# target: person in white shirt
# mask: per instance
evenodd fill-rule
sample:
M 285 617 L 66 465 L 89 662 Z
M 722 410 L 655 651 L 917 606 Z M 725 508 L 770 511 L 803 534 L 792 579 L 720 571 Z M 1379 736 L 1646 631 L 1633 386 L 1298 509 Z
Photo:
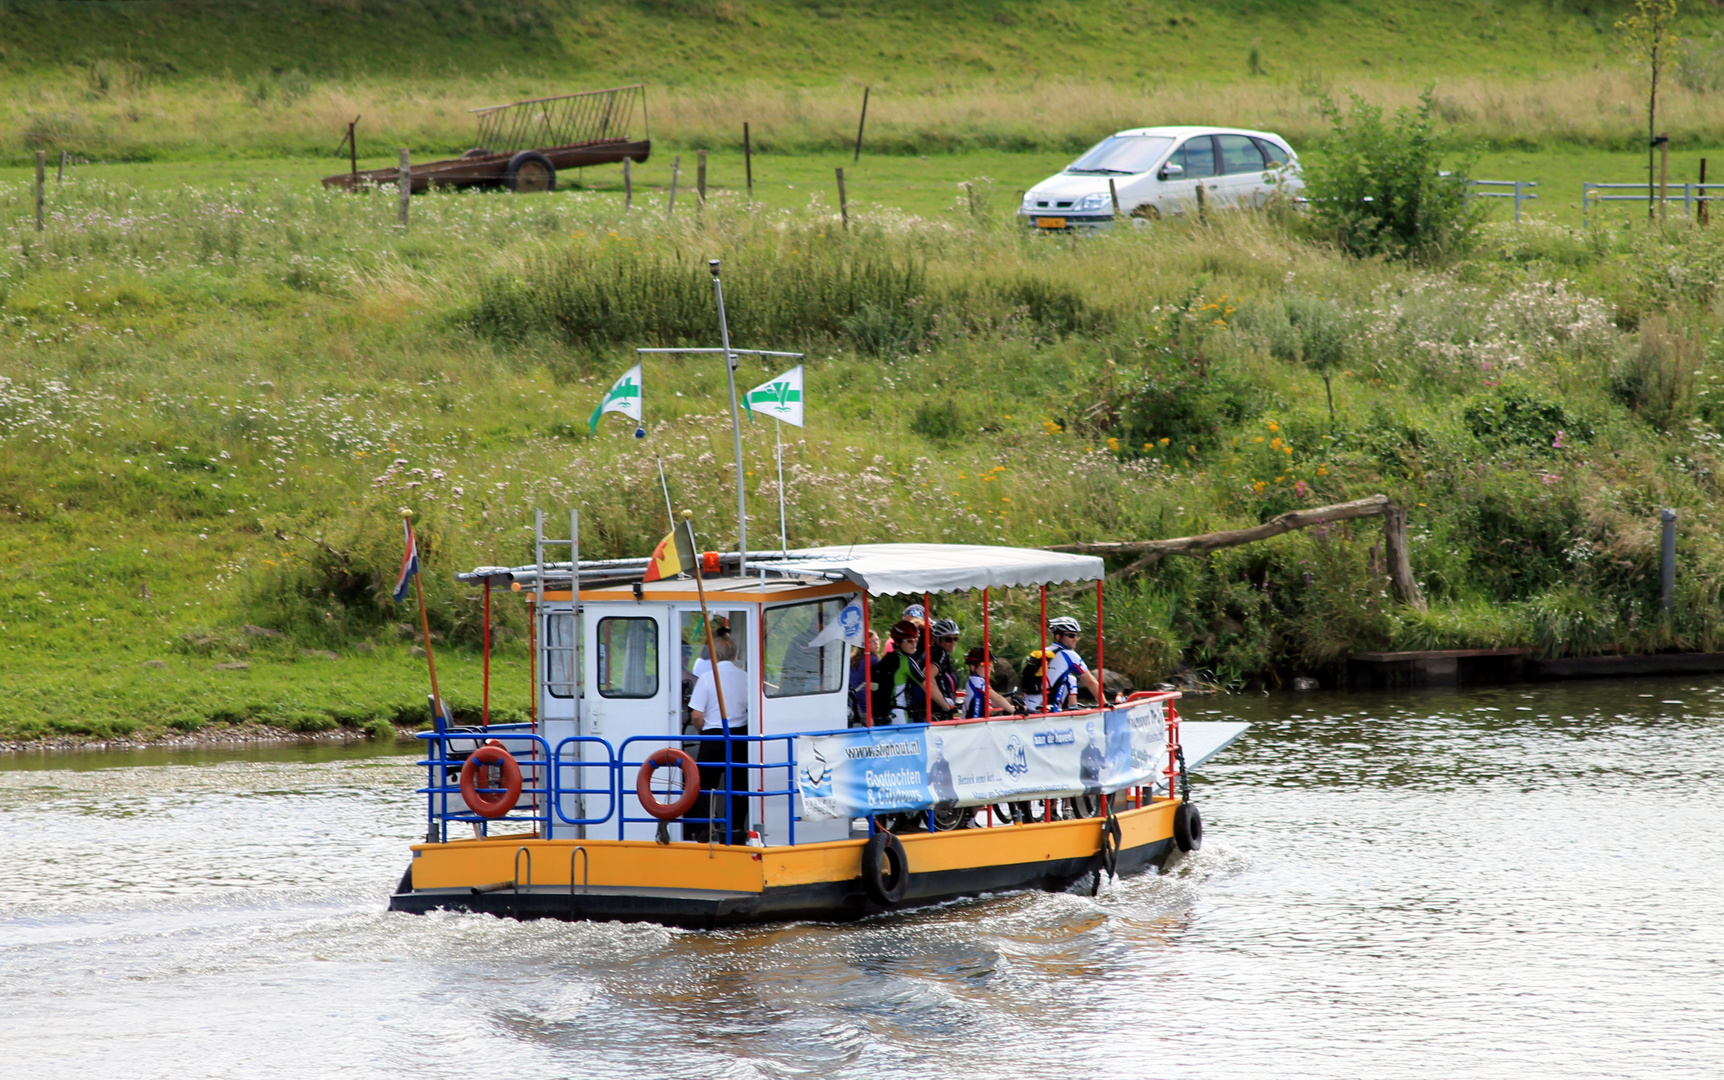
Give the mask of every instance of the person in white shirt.
M 728 636 L 714 638 L 713 648 L 718 664 L 699 673 L 689 704 L 690 717 L 706 737 L 724 735 L 727 725 L 732 736 L 747 735 L 751 688 L 748 672 L 735 663 L 736 645 Z M 730 799 L 730 839 L 723 840 L 723 804 L 719 793 L 723 788 L 735 792 L 747 790 L 746 770 L 725 766 L 748 760 L 747 744 L 708 737 L 701 742 L 698 754 L 701 790 L 708 795 L 704 817 L 710 818 L 714 838 L 726 843 L 745 844 L 747 831 L 747 797 L 734 793 Z M 685 838 L 692 839 L 690 827 L 685 825 Z M 727 761 L 726 746 L 732 751 Z

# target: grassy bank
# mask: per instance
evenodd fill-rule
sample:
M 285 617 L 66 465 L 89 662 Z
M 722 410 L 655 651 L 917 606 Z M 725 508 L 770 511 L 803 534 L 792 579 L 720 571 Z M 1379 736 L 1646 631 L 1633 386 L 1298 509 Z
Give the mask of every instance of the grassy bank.
M 529 559 L 531 510 L 582 506 L 588 554 L 643 554 L 664 529 L 653 454 L 662 455 L 675 498 L 715 547 L 732 534 L 721 372 L 695 359 L 650 362 L 645 444 L 616 424 L 589 436 L 584 417 L 639 344 L 709 339 L 702 259 L 726 257 L 739 345 L 809 350 L 809 426 L 786 447 L 792 543 L 901 539 L 1028 544 L 1192 533 L 1253 522 L 1286 509 L 1384 492 L 1411 510 L 1414 570 L 1433 603 L 1428 614 L 1389 605 L 1369 527 L 1314 531 L 1196 561 L 1171 560 L 1110 594 L 1109 662 L 1146 681 L 1189 663 L 1236 682 L 1333 671 L 1350 649 L 1529 645 L 1550 654 L 1715 646 L 1724 552 L 1715 523 L 1719 282 L 1724 246 L 1711 231 L 1495 226 L 1473 254 L 1433 268 L 1346 260 L 1273 215 L 1158 225 L 1084 241 L 1022 236 L 986 201 L 927 216 L 871 208 L 845 233 L 828 210 L 747 211 L 723 194 L 700 217 L 640 210 L 624 220 L 610 195 L 572 192 L 531 199 L 480 193 L 417 199 L 410 233 L 395 230 L 388 195 L 353 197 L 279 184 L 150 190 L 84 181 L 63 188 L 50 230 L 35 234 L 21 184 L 0 190 L 6 256 L 0 377 L 0 623 L 1 737 L 133 733 L 225 722 L 364 726 L 422 710 L 424 682 L 389 599 L 402 505 L 420 512 L 446 695 L 465 708 L 477 700 L 478 594 L 449 580 L 455 568 Z M 1675 617 L 1657 615 L 1657 508 L 1682 511 L 1683 569 Z M 1327 320 L 1348 343 L 1329 400 L 1299 341 L 1311 318 Z M 769 432 L 747 435 L 745 459 L 756 529 L 776 515 Z M 505 704 L 524 700 L 520 605 L 500 599 Z M 1031 640 L 1031 597 L 1003 597 L 998 627 L 1008 650 Z

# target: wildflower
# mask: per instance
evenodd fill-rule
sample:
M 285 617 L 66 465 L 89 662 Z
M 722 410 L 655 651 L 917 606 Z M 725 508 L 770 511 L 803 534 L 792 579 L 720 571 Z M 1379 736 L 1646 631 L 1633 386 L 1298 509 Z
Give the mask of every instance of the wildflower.
M 1319 465 L 1316 471 L 1317 476 L 1325 476 L 1329 474 L 1329 471 L 1326 465 Z
M 1565 441 L 1565 432 L 1559 429 L 1556 433 L 1552 443 L 1552 448 L 1557 449 L 1563 449 Z
M 1280 427 L 1277 421 L 1270 420 L 1266 422 L 1266 428 L 1272 433 L 1280 431 Z
M 1302 498 L 1308 495 L 1310 490 L 1307 484 L 1302 480 L 1295 482 L 1294 489 L 1295 494 Z

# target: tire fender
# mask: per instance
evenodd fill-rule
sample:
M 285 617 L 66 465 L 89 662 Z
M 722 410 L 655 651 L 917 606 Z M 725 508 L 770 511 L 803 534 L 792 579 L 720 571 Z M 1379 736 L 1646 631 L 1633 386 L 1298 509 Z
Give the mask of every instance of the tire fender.
M 861 876 L 864 888 L 870 898 L 882 907 L 892 907 L 901 902 L 906 892 L 908 880 L 907 856 L 901 842 L 890 832 L 879 830 L 872 835 L 862 849 Z
M 1175 843 L 1181 852 L 1191 852 L 1201 849 L 1203 833 L 1201 814 L 1195 806 L 1187 802 L 1181 802 L 1174 812 L 1173 830 Z

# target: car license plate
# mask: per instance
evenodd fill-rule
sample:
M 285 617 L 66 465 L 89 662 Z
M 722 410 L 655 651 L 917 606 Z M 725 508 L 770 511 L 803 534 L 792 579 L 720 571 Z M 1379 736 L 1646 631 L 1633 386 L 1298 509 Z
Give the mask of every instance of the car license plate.
M 1061 229 L 1065 228 L 1067 223 L 1065 218 L 1061 217 L 1039 217 L 1035 219 L 1035 223 L 1038 228 L 1051 229 Z

